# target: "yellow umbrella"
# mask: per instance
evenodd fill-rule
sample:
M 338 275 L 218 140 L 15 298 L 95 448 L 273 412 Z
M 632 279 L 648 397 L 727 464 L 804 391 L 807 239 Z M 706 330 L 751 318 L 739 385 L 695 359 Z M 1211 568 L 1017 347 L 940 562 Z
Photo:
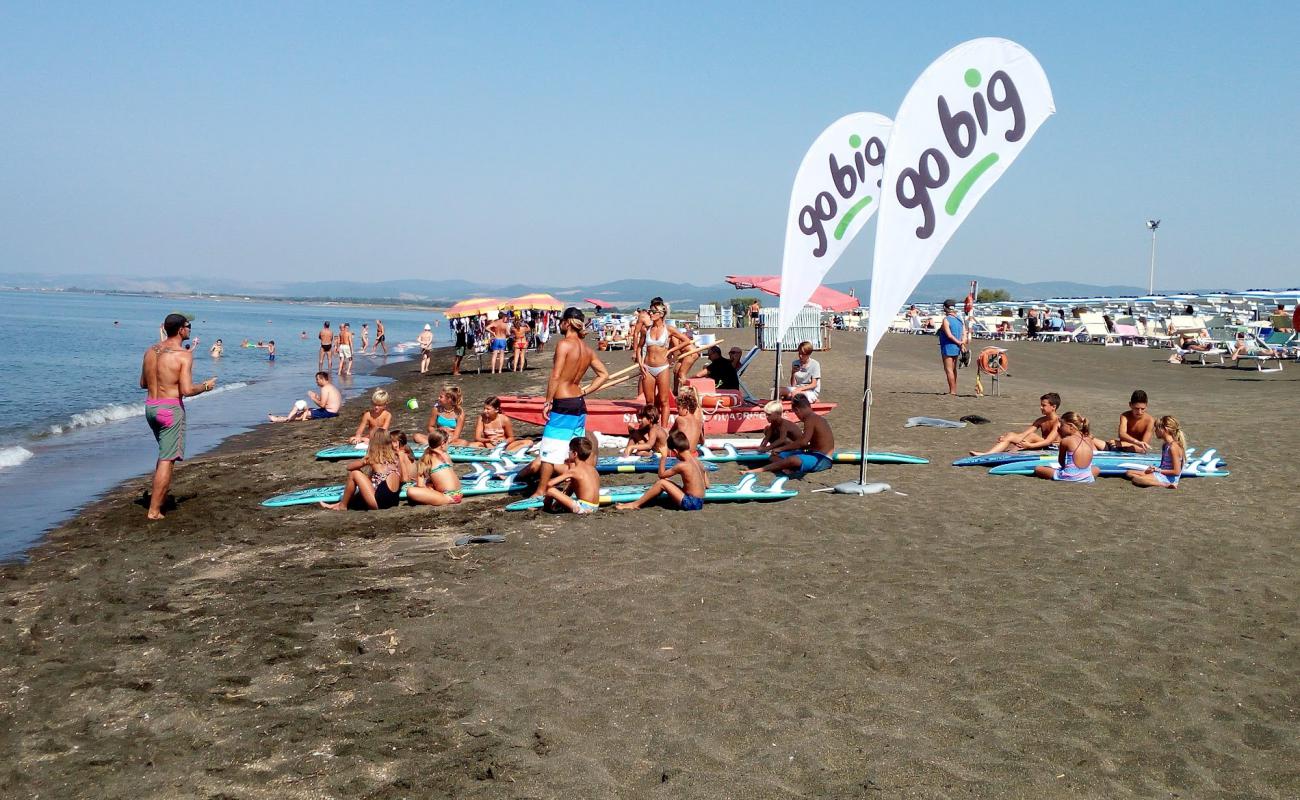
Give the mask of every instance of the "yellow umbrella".
M 444 311 L 445 316 L 449 318 L 456 318 L 476 316 L 486 313 L 492 313 L 501 309 L 504 304 L 499 298 L 473 298 L 461 301 Z
M 544 311 L 561 311 L 567 306 L 552 295 L 545 293 L 531 293 L 510 300 L 503 303 L 503 307 L 513 310 L 528 309 L 534 309 Z

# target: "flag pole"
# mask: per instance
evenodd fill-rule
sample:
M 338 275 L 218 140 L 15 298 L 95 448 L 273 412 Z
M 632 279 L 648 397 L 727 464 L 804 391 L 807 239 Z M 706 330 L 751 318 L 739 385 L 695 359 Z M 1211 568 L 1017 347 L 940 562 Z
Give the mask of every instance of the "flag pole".
M 858 481 L 843 482 L 833 487 L 835 493 L 850 494 L 862 496 L 869 494 L 874 494 L 891 490 L 889 484 L 881 482 L 866 483 L 866 474 L 869 434 L 869 423 L 871 399 L 871 387 L 873 355 L 867 352 L 864 361 L 864 385 L 862 407 L 862 424 L 860 445 L 861 459 Z

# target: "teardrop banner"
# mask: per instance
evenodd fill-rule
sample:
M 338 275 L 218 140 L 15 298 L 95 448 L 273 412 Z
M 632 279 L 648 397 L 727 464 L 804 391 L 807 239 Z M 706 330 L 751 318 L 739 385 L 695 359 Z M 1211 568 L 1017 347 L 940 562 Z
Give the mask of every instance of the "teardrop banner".
M 860 112 L 844 116 L 827 127 L 811 145 L 798 168 L 792 188 L 788 215 L 782 268 L 777 341 L 782 341 L 788 329 L 830 269 L 880 206 L 881 182 L 892 122 L 881 114 Z
M 897 113 L 882 181 L 883 185 L 873 263 L 866 353 L 871 355 L 897 313 L 953 234 L 986 192 L 1009 167 L 1048 116 L 1055 112 L 1051 88 L 1041 65 L 1029 51 L 1015 42 L 998 38 L 980 38 L 958 45 L 934 61 L 911 87 Z

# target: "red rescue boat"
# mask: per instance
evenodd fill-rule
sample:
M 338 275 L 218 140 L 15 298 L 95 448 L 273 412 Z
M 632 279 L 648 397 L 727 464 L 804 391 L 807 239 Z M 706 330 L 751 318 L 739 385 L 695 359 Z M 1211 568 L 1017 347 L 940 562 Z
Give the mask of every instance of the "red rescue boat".
M 761 404 L 746 403 L 737 392 L 719 392 L 701 395 L 705 434 L 710 436 L 761 431 L 766 427 L 766 418 Z M 587 430 L 610 435 L 627 435 L 628 427 L 636 423 L 636 414 L 643 404 L 642 399 L 605 399 L 587 398 Z M 499 395 L 502 413 L 512 420 L 543 426 L 542 409 L 545 401 L 544 397 Z M 823 416 L 836 407 L 835 403 L 818 402 L 811 405 L 815 413 Z M 784 401 L 785 418 L 798 422 L 788 401 Z M 664 426 L 671 425 L 671 419 Z

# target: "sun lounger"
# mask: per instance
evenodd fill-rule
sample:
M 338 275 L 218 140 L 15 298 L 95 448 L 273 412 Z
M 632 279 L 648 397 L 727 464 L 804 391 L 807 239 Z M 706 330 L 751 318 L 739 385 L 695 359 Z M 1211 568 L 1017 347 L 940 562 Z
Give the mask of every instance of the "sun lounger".
M 1132 346 L 1137 347 L 1148 347 L 1147 337 L 1139 331 L 1135 325 L 1116 323 L 1116 335 L 1122 342 L 1126 342 Z
M 1249 348 L 1246 353 L 1234 359 L 1234 366 L 1242 369 L 1242 362 L 1252 362 L 1258 372 L 1281 372 L 1283 368 L 1283 357 L 1258 339 L 1252 339 L 1249 344 Z M 1271 362 L 1275 366 L 1268 366 Z
M 1103 315 L 1095 312 L 1086 312 L 1081 314 L 1079 318 L 1085 340 L 1091 342 L 1099 341 L 1108 346 L 1118 346 L 1123 345 L 1116 333 L 1109 332 Z

